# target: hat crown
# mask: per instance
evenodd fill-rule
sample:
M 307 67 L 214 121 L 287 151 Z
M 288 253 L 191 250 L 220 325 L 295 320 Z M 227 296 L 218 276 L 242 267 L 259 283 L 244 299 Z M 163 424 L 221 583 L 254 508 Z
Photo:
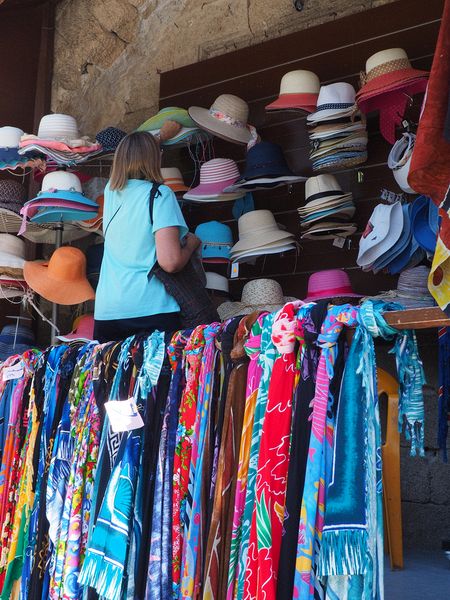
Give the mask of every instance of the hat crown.
M 65 191 L 74 191 L 82 193 L 82 188 L 80 180 L 76 174 L 65 171 L 54 171 L 56 172 L 48 173 L 43 179 L 41 189 L 42 192 L 54 190 Z
M 354 88 L 351 84 L 344 82 L 338 82 L 327 85 L 321 86 L 318 98 L 317 105 L 318 110 L 322 106 L 328 105 L 351 104 L 351 105 L 355 104 L 355 97 L 356 93 Z
M 0 180 L 0 203 L 6 205 L 10 203 L 18 203 L 23 204 L 26 199 L 26 190 L 23 184 L 18 181 L 12 180 Z
M 108 127 L 103 129 L 96 134 L 96 140 L 101 144 L 104 149 L 109 150 L 107 149 L 115 150 L 120 142 L 127 134 L 123 131 L 115 127 Z
M 202 164 L 200 170 L 200 184 L 207 184 L 227 181 L 236 181 L 240 176 L 238 168 L 236 164 L 232 159 L 220 158 L 216 158 Z
M 339 192 L 340 194 L 344 194 L 335 176 L 331 174 L 323 174 L 308 178 L 305 184 L 305 199 L 307 200 L 315 196 L 316 198 L 326 196 L 330 192 Z
M 256 210 L 246 213 L 240 217 L 238 221 L 239 239 L 241 240 L 247 236 L 245 235 L 250 235 L 257 230 L 273 230 L 278 231 L 278 227 L 274 217 L 271 211 L 262 209 L 264 210 Z
M 247 306 L 258 305 L 284 305 L 284 298 L 282 289 L 280 285 L 277 281 L 270 279 L 257 279 L 247 282 L 244 286 L 242 292 L 241 302 Z
M 221 113 L 244 125 L 247 125 L 249 111 L 248 104 L 243 99 L 231 94 L 223 94 L 216 98 L 216 99 L 211 107 L 210 111 L 216 111 Z
M 0 257 L 3 253 L 24 259 L 25 257 L 25 242 L 17 236 L 9 234 L 0 234 Z
M 233 244 L 233 237 L 231 228 L 225 224 L 215 221 L 210 221 L 198 225 L 195 231 L 195 235 L 201 239 L 203 243 L 207 244 L 209 242 L 216 243 Z
M 408 64 L 405 66 L 408 68 L 411 66 L 408 57 L 404 49 L 398 48 L 390 48 L 392 49 L 383 50 L 376 53 L 367 59 L 366 64 L 366 73 L 368 73 L 374 69 L 383 65 L 390 62 L 400 60 L 404 61 L 406 60 Z
M 69 115 L 55 113 L 43 116 L 41 119 L 38 130 L 38 137 L 42 139 L 47 139 L 51 140 L 56 139 L 76 139 L 80 138 L 76 119 Z
M 277 144 L 270 142 L 259 142 L 250 148 L 247 153 L 246 162 L 246 168 L 261 168 L 263 171 L 272 166 L 282 167 L 284 170 L 288 168 L 282 148 Z
M 86 258 L 82 251 L 76 247 L 64 246 L 55 250 L 48 263 L 48 276 L 57 280 L 70 282 L 86 278 Z
M 227 278 L 217 273 L 213 272 L 206 272 L 206 288 L 211 290 L 222 291 L 228 294 L 229 290 L 229 282 Z
M 428 286 L 428 280 L 430 269 L 424 265 L 419 265 L 419 266 L 405 270 L 400 273 L 397 285 L 397 290 L 399 291 L 411 293 L 413 290 L 419 296 L 421 291 L 424 294 L 429 295 Z
M 73 333 L 80 336 L 88 339 L 93 336 L 94 324 L 94 319 L 93 315 L 83 315 L 78 318 L 76 323 L 74 323 Z
M 183 178 L 181 172 L 178 168 L 174 167 L 168 167 L 164 168 L 161 168 L 161 173 L 163 177 L 164 181 L 169 180 L 176 180 L 180 182 L 181 183 L 183 183 Z
M 320 89 L 320 82 L 318 76 L 313 72 L 306 70 L 295 70 L 287 73 L 282 77 L 280 85 L 280 95 L 285 94 L 318 94 Z
M 354 294 L 348 274 L 344 271 L 339 269 L 331 269 L 315 272 L 310 276 L 308 281 L 307 298 L 312 297 L 323 298 L 332 297 L 338 294 L 344 296 L 348 293 Z
M 24 133 L 21 129 L 15 127 L 9 126 L 0 127 L 0 148 L 18 148 L 20 143 L 21 137 Z

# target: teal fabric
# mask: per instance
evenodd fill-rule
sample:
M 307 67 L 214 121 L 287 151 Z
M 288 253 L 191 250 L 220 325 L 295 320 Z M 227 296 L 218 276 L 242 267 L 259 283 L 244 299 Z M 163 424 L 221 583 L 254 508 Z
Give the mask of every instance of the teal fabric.
M 189 232 L 174 193 L 167 186 L 161 185 L 158 190 L 162 193 L 155 198 L 153 227 L 150 223 L 149 202 L 151 183 L 143 180 L 130 180 L 122 191 L 111 191 L 108 183 L 105 189 L 103 227 L 105 234 L 105 248 L 96 295 L 95 320 L 108 320 L 143 317 L 162 313 L 179 312 L 179 306 L 175 299 L 166 292 L 162 283 L 155 277 L 148 278 L 148 273 L 156 261 L 156 247 L 154 233 L 160 229 L 173 226 L 179 227 L 180 239 Z

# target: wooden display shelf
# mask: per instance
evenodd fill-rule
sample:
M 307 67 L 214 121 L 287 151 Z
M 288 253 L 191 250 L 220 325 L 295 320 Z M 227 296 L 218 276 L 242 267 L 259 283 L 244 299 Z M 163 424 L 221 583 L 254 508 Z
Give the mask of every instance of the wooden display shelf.
M 388 312 L 384 313 L 384 318 L 388 324 L 397 329 L 418 329 L 437 328 L 446 326 L 450 326 L 450 318 L 438 307 L 432 307 L 428 308 L 421 308 L 406 310 Z

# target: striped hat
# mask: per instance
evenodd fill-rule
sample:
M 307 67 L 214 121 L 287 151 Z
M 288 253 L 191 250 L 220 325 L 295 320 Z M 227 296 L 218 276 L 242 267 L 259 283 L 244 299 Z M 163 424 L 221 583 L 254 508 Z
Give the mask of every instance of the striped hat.
M 184 199 L 201 201 L 210 200 L 233 200 L 244 196 L 246 191 L 240 191 L 233 193 L 225 193 L 224 189 L 233 184 L 240 176 L 238 168 L 235 162 L 232 159 L 218 158 L 205 162 L 200 169 L 200 181 L 199 185 L 193 188 L 183 196 Z

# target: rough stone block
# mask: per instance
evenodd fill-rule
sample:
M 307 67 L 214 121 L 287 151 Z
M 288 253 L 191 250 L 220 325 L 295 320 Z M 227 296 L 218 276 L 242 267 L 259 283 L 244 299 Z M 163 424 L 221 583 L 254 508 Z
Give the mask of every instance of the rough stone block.
M 403 501 L 408 502 L 416 502 L 425 503 L 430 501 L 431 497 L 430 474 L 430 467 L 428 458 L 414 457 L 409 456 L 409 450 L 402 447 L 401 454 L 401 496 Z
M 450 539 L 450 511 L 448 506 L 442 505 L 411 503 L 413 502 L 402 502 L 402 509 L 403 531 L 403 541 L 405 548 L 437 549 L 441 549 L 442 540 L 446 539 Z

